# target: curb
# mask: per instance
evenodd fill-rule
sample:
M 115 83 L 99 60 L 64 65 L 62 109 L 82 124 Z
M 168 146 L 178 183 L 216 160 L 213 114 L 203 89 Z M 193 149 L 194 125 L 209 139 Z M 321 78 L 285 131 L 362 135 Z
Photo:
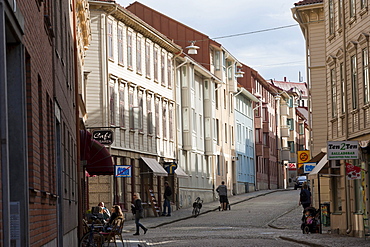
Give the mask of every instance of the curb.
M 292 238 L 281 236 L 278 237 L 283 240 L 297 243 L 307 245 L 311 247 L 327 247 L 326 245 L 322 245 L 306 241 L 294 239 Z

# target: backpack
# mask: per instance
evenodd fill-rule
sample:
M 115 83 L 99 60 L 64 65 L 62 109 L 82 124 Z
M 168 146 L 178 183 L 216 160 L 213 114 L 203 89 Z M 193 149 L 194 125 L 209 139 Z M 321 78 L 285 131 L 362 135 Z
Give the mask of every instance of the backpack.
M 305 202 L 308 201 L 308 196 L 306 191 L 305 190 L 301 190 L 300 195 L 300 200 L 301 202 Z

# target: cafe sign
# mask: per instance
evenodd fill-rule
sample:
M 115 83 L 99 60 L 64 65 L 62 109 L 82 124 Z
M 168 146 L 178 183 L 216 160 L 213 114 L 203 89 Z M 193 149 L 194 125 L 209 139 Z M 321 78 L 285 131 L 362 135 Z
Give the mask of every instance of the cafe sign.
M 102 144 L 107 145 L 111 145 L 113 142 L 113 132 L 110 130 L 98 130 L 93 132 L 92 138 Z
M 332 141 L 327 143 L 327 154 L 328 160 L 335 160 L 354 159 L 359 159 L 359 156 L 358 151 L 359 145 L 358 141 Z

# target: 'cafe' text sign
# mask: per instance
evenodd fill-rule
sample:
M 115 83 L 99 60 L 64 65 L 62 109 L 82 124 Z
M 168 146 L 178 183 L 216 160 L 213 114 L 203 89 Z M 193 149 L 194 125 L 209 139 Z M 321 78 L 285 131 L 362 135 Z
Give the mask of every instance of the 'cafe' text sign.
M 335 160 L 354 159 L 358 159 L 358 150 L 359 146 L 358 141 L 331 141 L 333 142 L 328 142 L 327 151 L 328 160 Z

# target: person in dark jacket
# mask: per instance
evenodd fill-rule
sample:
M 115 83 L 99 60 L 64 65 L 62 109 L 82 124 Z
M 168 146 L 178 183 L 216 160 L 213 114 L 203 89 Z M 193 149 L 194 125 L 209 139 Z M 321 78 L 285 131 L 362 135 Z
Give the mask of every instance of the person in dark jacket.
M 140 235 L 139 231 L 139 227 L 143 229 L 145 235 L 148 229 L 143 225 L 139 222 L 141 217 L 142 217 L 143 211 L 142 202 L 139 193 L 134 193 L 133 195 L 133 199 L 134 201 L 132 207 L 132 211 L 135 216 L 136 232 L 132 235 Z
M 304 184 L 300 193 L 299 205 L 302 205 L 303 209 L 304 209 L 311 206 L 311 202 L 312 196 L 311 198 L 311 193 L 308 188 L 308 185 L 306 184 Z
M 220 185 L 216 188 L 216 191 L 219 195 L 219 199 L 222 211 L 227 210 L 227 205 L 228 201 L 227 194 L 227 186 L 226 186 L 224 181 L 222 181 Z
M 165 185 L 164 198 L 163 209 L 162 216 L 167 216 L 171 216 L 171 200 L 172 192 L 171 187 L 170 187 L 168 182 L 166 180 L 164 184 Z M 166 215 L 166 209 L 167 209 L 168 209 L 167 213 L 169 213 Z

